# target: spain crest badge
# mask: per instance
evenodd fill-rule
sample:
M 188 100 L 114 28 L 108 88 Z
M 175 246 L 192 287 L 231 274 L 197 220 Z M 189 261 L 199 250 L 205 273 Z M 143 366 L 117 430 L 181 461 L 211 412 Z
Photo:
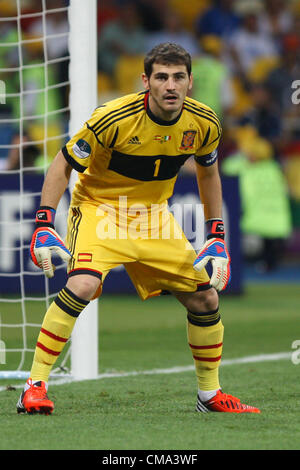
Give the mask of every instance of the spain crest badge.
M 189 130 L 183 132 L 183 135 L 181 143 L 180 150 L 189 150 L 193 148 L 195 138 L 197 131 L 193 131 Z

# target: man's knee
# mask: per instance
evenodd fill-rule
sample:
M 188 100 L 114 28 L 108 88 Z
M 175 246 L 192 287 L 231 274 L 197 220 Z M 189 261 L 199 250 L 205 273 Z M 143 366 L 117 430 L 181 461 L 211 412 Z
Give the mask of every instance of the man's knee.
M 175 294 L 178 299 L 189 311 L 194 312 L 207 312 L 214 311 L 218 309 L 219 301 L 219 297 L 217 292 L 214 288 L 210 288 L 210 289 L 202 291 L 198 291 L 193 293 L 181 295 L 177 295 Z
M 101 280 L 97 277 L 92 275 L 86 274 L 80 274 L 72 276 L 68 279 L 67 283 L 67 287 L 76 295 L 80 298 L 86 300 L 90 300 L 95 298 L 96 294 L 99 289 L 101 284 Z
M 212 288 L 206 291 L 199 292 L 194 295 L 191 302 L 187 305 L 187 317 L 189 324 L 191 324 L 200 327 L 207 327 L 215 325 L 220 322 L 220 315 L 219 311 L 218 306 L 219 299 L 216 290 Z

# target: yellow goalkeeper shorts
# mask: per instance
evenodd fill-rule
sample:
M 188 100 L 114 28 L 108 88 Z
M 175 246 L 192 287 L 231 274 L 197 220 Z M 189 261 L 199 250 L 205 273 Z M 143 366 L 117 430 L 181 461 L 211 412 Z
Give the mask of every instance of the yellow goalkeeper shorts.
M 160 205 L 146 209 L 135 206 L 125 210 L 106 205 L 96 206 L 89 203 L 78 207 L 70 207 L 68 219 L 68 230 L 66 243 L 73 257 L 68 266 L 68 275 L 89 274 L 97 276 L 103 283 L 109 271 L 123 264 L 140 298 L 144 300 L 155 295 L 159 295 L 164 291 L 174 291 L 193 292 L 209 285 L 209 277 L 205 269 L 200 272 L 194 271 L 193 264 L 196 257 L 196 253 L 174 217 L 169 211 L 166 204 Z M 100 289 L 97 296 L 101 294 Z

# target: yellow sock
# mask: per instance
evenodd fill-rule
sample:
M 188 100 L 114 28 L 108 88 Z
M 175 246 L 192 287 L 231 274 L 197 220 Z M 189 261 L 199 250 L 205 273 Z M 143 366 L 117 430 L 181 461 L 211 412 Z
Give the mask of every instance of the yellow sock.
M 192 352 L 195 366 L 198 386 L 199 389 L 205 391 L 216 390 L 220 388 L 219 377 L 219 368 L 221 360 L 224 328 L 218 310 L 212 312 L 198 313 L 188 312 L 187 332 L 188 342 Z
M 89 302 L 81 299 L 71 292 L 68 288 L 64 288 L 60 292 L 49 308 L 44 318 L 37 342 L 32 366 L 30 376 L 32 380 L 41 380 L 47 382 L 52 368 L 70 336 L 77 318 L 81 312 Z

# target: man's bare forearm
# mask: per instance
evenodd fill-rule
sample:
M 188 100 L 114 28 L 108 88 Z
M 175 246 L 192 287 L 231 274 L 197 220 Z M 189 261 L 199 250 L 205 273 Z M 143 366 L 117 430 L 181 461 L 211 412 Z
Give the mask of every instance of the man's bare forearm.
M 201 201 L 204 206 L 204 210 L 205 220 L 213 218 L 222 218 L 222 188 L 220 176 L 218 171 L 217 164 L 212 165 L 214 166 L 208 167 L 201 167 L 200 165 L 196 165 L 198 187 Z
M 41 206 L 49 206 L 55 209 L 57 208 L 58 204 L 68 185 L 72 169 L 65 159 L 61 151 L 60 150 L 50 166 L 45 178 L 42 190 L 41 199 Z

